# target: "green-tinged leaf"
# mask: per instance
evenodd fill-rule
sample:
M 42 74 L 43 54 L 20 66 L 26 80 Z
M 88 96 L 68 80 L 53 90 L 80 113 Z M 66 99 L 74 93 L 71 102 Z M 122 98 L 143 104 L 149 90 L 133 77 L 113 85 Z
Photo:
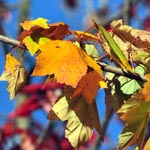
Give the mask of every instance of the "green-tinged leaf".
M 98 51 L 94 45 L 90 44 L 85 44 L 84 47 L 85 50 L 88 55 L 93 57 L 94 58 L 99 57 L 99 55 Z
M 16 95 L 19 90 L 23 87 L 26 82 L 27 76 L 27 74 L 24 68 L 19 65 L 18 65 L 16 66 L 15 66 L 14 70 L 14 74 L 11 74 L 10 70 L 9 69 L 5 69 L 0 78 L 1 82 L 3 80 L 8 82 L 8 84 L 7 89 L 10 94 L 10 99 L 13 99 Z
M 142 83 L 136 80 L 127 78 L 128 77 L 121 76 L 119 78 L 118 76 L 119 83 L 120 81 L 121 88 L 120 88 L 124 94 L 125 94 L 129 95 L 134 93 L 138 90 L 141 89 Z M 140 66 L 135 67 L 135 72 L 139 74 L 140 75 L 144 75 L 145 71 L 145 67 L 142 65 L 138 65 Z
M 148 113 L 150 110 L 150 103 L 146 102 L 142 100 L 137 101 L 136 105 L 134 99 L 135 98 L 132 98 L 126 102 L 121 108 L 118 112 L 120 113 L 125 112 L 121 115 L 121 119 L 125 122 L 125 127 L 119 136 L 119 142 L 118 149 L 120 150 L 125 149 L 129 146 L 136 144 L 140 147 L 142 146 L 145 134 L 146 126 L 147 126 L 147 122 L 149 118 L 148 117 Z M 138 99 L 137 97 L 136 99 Z
M 94 58 L 95 58 L 99 57 L 99 53 L 95 46 L 92 44 L 87 43 L 85 44 L 86 43 L 81 43 L 82 46 L 80 46 L 79 42 L 74 42 L 75 45 L 81 48 L 81 47 L 85 50 L 88 55 L 93 57 Z
M 71 88 L 67 88 L 64 92 L 64 96 L 59 99 L 53 106 L 48 117 L 50 119 L 54 120 L 59 119 L 63 121 L 67 121 L 65 132 L 65 137 L 70 141 L 71 145 L 75 148 L 79 147 L 79 146 L 87 141 L 88 141 L 92 134 L 92 129 L 95 128 L 96 128 L 98 132 L 102 135 L 102 131 L 101 126 L 99 120 L 98 113 L 96 105 L 96 103 L 94 102 L 90 105 L 88 104 L 82 96 L 77 97 L 70 99 L 71 93 L 72 93 L 72 89 Z
M 132 69 L 132 68 L 124 54 L 119 47 L 115 41 L 111 36 L 105 29 L 104 27 L 100 26 L 98 28 L 100 32 L 100 34 L 102 34 L 105 38 L 107 42 L 111 48 L 109 55 L 110 53 L 110 55 L 116 63 L 122 67 L 122 68 L 131 72 L 133 72 Z M 106 41 L 101 41 L 104 42 Z

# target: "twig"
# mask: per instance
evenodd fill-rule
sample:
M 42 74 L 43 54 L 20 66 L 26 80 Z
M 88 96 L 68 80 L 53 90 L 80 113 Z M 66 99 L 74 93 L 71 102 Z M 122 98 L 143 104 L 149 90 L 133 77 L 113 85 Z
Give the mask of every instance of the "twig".
M 118 67 L 112 66 L 103 62 L 102 62 L 97 63 L 101 66 L 102 70 L 116 74 L 120 75 L 133 79 L 138 80 L 144 82 L 146 82 L 146 80 L 145 76 L 144 76 L 137 74 L 133 74 L 129 72 L 125 71 Z M 14 39 L 12 39 L 8 37 L 1 35 L 0 36 L 0 40 L 1 42 L 5 42 L 5 43 L 20 47 L 21 48 L 26 48 L 23 46 L 21 46 L 19 41 Z

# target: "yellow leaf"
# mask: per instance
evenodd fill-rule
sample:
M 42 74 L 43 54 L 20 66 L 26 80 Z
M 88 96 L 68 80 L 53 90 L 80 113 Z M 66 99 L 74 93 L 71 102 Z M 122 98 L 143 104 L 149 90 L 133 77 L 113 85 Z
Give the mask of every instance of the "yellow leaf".
M 18 60 L 10 54 L 7 54 L 6 56 L 5 69 L 8 69 L 13 76 L 14 74 L 14 69 L 16 65 L 20 65 L 20 61 L 19 63 Z
M 92 134 L 92 129 L 95 128 L 96 128 L 98 132 L 102 135 L 102 131 L 101 126 L 99 120 L 98 113 L 95 101 L 90 105 L 87 104 L 87 103 L 82 96 L 70 99 L 71 93 L 72 93 L 72 89 L 71 88 L 67 88 L 64 92 L 64 96 L 63 96 L 53 105 L 52 109 L 49 114 L 48 118 L 54 120 L 55 120 L 59 119 L 63 121 L 67 121 L 65 132 L 65 137 L 68 138 L 68 139 L 73 147 L 76 148 L 87 141 L 88 141 Z
M 25 85 L 27 77 L 27 74 L 24 68 L 19 65 L 18 65 L 14 67 L 14 74 L 11 74 L 10 70 L 9 69 L 5 69 L 0 78 L 1 82 L 3 80 L 8 82 L 8 84 L 7 89 L 10 94 L 10 99 L 13 99 L 19 90 Z
M 27 36 L 23 39 L 23 43 L 24 43 L 32 56 L 39 50 L 39 45 L 42 45 L 50 40 L 51 39 L 49 39 L 46 37 L 37 37 L 38 41 L 37 39 L 37 42 L 34 41 L 34 37 L 33 39 L 30 35 L 28 36 Z
M 45 29 L 48 29 L 49 27 L 47 23 L 48 20 L 47 20 L 43 18 L 38 18 L 32 21 L 25 21 L 24 23 L 20 23 L 20 24 L 23 28 L 25 30 L 29 31 L 32 27 L 37 26 L 41 27 Z
M 100 82 L 104 82 L 103 80 L 96 71 L 92 71 L 88 73 L 84 76 L 82 78 L 79 82 L 77 87 L 73 92 L 72 97 L 78 96 L 81 95 L 84 97 L 88 104 L 94 103 L 93 102 L 97 94 L 98 89 L 101 88 L 106 87 L 106 83 L 104 84 L 100 84 Z M 100 86 L 102 85 L 103 87 Z
M 75 88 L 77 85 L 80 79 L 86 74 L 87 70 L 87 65 L 80 55 L 79 50 L 79 49 L 81 49 L 76 46 L 70 41 L 67 41 L 56 40 L 52 41 L 49 41 L 39 47 L 42 51 L 37 57 L 37 62 L 32 75 L 41 76 L 54 74 L 58 82 L 67 84 Z
M 23 40 L 23 44 L 24 42 L 26 46 L 32 56 L 38 51 L 39 47 L 38 43 L 34 42 L 30 35 L 28 36 L 26 36 Z

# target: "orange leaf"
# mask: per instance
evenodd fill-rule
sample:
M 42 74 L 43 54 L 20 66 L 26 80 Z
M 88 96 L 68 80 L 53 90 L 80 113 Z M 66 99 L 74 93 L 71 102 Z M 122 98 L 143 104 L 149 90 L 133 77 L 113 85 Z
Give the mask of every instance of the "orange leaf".
M 37 57 L 37 61 L 36 66 L 34 70 L 32 75 L 34 75 L 41 76 L 54 74 L 54 75 L 57 79 L 58 82 L 67 84 L 75 88 L 77 85 L 80 79 L 86 74 L 87 70 L 87 66 L 86 64 L 80 55 L 78 48 L 79 50 L 79 48 L 70 41 L 66 41 L 57 40 L 53 41 L 50 41 L 44 44 L 39 47 L 42 51 Z
M 89 104 L 93 103 L 94 99 L 97 94 L 97 92 L 100 87 L 102 88 L 104 88 L 100 86 L 100 80 L 102 83 L 102 81 L 104 82 L 102 77 L 95 71 L 92 71 L 88 73 L 84 76 L 82 78 L 79 82 L 79 83 L 77 87 L 73 92 L 72 97 L 73 97 L 77 96 L 82 95 Z
M 150 91 L 149 93 L 150 87 L 150 74 L 146 74 L 146 77 L 147 81 L 144 85 L 144 87 L 142 91 L 144 96 L 145 101 L 150 101 Z
M 10 54 L 7 54 L 6 56 L 5 69 L 8 69 L 13 76 L 14 74 L 14 70 L 16 65 L 20 65 L 20 61 L 19 63 L 18 60 Z

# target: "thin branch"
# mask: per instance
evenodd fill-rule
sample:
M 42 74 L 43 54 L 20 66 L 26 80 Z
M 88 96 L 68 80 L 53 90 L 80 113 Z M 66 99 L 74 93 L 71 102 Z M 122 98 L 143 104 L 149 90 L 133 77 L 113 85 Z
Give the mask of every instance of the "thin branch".
M 10 38 L 6 36 L 0 35 L 0 41 L 11 45 L 16 46 L 23 47 L 21 46 L 20 45 L 20 41 Z
M 102 70 L 113 73 L 119 75 L 120 75 L 133 79 L 138 80 L 144 82 L 146 82 L 146 80 L 145 76 L 137 74 L 134 74 L 130 72 L 124 70 L 118 67 L 112 66 L 103 62 L 99 62 L 99 64 L 102 68 Z
M 122 69 L 118 67 L 112 66 L 103 62 L 101 62 L 97 63 L 101 66 L 102 70 L 116 74 L 120 75 L 133 79 L 138 80 L 144 82 L 146 82 L 146 80 L 145 76 L 140 75 L 138 74 L 134 74 L 130 72 L 122 70 Z M 20 45 L 20 41 L 13 39 L 10 38 L 2 35 L 0 35 L 0 41 L 5 43 L 20 47 L 21 48 L 25 48 L 25 47 Z

